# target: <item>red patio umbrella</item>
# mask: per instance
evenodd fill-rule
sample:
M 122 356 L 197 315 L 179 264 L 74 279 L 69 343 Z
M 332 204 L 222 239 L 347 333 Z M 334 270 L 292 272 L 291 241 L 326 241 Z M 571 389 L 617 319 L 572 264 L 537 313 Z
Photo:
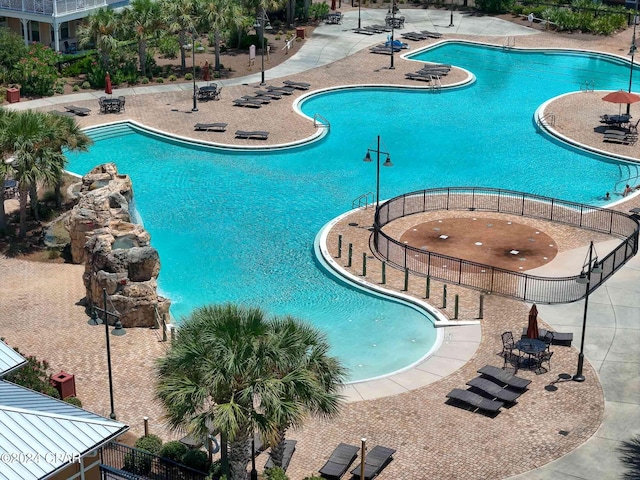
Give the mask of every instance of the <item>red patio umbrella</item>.
M 334 11 L 336 10 L 336 0 L 332 0 L 331 5 L 331 10 Z
M 620 105 L 620 111 L 622 104 L 631 104 L 640 101 L 640 97 L 639 95 L 622 90 L 611 92 L 603 97 L 602 100 L 607 102 L 616 103 Z
M 112 86 L 110 76 L 111 75 L 107 72 L 105 76 L 105 93 L 111 95 L 112 93 Z
M 537 318 L 538 313 L 537 308 L 535 304 L 533 304 L 529 312 L 529 320 L 527 332 L 527 337 L 531 339 L 538 339 L 539 335 L 539 331 L 538 327 Z
M 208 82 L 210 79 L 210 68 L 207 60 L 205 63 L 203 69 L 203 79 Z

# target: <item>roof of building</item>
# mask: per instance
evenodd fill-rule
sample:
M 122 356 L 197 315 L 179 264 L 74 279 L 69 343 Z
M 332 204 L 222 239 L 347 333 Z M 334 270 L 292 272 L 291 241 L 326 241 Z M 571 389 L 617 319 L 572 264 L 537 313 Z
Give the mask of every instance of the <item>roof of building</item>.
M 3 377 L 27 363 L 27 360 L 12 348 L 5 343 L 0 340 L 0 378 L 4 378 Z

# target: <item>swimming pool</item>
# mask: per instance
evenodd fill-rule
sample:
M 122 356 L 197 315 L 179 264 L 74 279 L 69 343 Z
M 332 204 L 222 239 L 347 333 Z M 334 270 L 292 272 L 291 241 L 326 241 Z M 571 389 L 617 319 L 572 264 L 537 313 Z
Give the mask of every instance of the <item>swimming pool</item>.
M 375 189 L 375 168 L 361 160 L 377 134 L 381 134 L 395 166 L 382 172 L 381 198 L 387 198 L 412 190 L 449 185 L 479 185 L 519 190 L 594 204 L 621 177 L 617 163 L 575 151 L 536 133 L 532 118 L 534 109 L 547 98 L 577 88 L 579 73 L 596 67 L 610 83 L 595 88 L 614 88 L 612 76 L 622 75 L 623 64 L 581 55 L 522 54 L 468 45 L 445 45 L 419 55 L 424 60 L 459 64 L 477 75 L 477 82 L 469 87 L 438 93 L 382 88 L 351 89 L 311 96 L 300 108 L 309 116 L 319 112 L 331 122 L 331 132 L 318 142 L 288 150 L 242 152 L 187 146 L 128 128 L 116 137 L 96 141 L 89 154 L 69 153 L 69 169 L 82 175 L 97 164 L 110 161 L 133 179 L 136 208 L 162 260 L 159 290 L 173 301 L 172 314 L 179 318 L 201 304 L 229 301 L 263 306 L 269 313 L 294 315 L 311 321 L 327 333 L 333 350 L 351 370 L 351 380 L 369 378 L 396 370 L 417 361 L 434 342 L 435 334 L 431 324 L 419 311 L 351 289 L 319 268 L 312 251 L 314 236 L 324 224 L 350 208 L 353 198 Z M 535 76 L 520 73 L 522 55 L 532 55 L 523 60 L 525 65 L 540 65 Z M 564 75 L 553 74 L 565 64 L 569 66 Z

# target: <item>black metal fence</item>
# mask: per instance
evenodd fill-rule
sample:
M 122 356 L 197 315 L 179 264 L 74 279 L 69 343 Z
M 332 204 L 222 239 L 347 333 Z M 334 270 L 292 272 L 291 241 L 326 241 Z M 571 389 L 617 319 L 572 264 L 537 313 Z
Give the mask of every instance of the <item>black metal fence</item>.
M 391 221 L 414 214 L 437 210 L 459 210 L 496 212 L 546 220 L 615 236 L 623 240 L 616 248 L 603 258 L 599 259 L 604 272 L 591 275 L 590 292 L 594 290 L 637 253 L 639 224 L 633 217 L 617 211 L 520 192 L 488 188 L 464 187 L 454 187 L 423 190 L 396 197 L 382 204 L 376 214 L 375 222 L 380 228 L 374 230 L 373 245 L 379 257 L 394 266 L 421 276 L 429 276 L 447 283 L 460 285 L 530 302 L 554 304 L 575 302 L 586 295 L 586 285 L 577 283 L 578 274 L 566 277 L 542 277 L 503 269 L 432 252 L 407 245 L 387 235 L 381 229 Z
M 205 480 L 207 474 L 180 464 L 169 459 L 163 458 L 145 451 L 115 442 L 111 442 L 101 449 L 101 470 L 103 479 L 125 479 L 129 480 L 142 479 L 185 480 Z

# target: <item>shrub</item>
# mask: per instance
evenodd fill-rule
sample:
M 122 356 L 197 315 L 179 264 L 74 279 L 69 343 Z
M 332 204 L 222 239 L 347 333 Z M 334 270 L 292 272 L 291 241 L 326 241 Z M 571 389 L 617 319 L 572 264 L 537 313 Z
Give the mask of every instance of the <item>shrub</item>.
M 141 77 L 140 79 L 140 83 L 144 84 L 148 84 L 149 83 L 149 79 L 146 77 Z
M 513 0 L 476 0 L 476 7 L 481 11 L 487 13 L 505 13 L 511 10 L 511 8 L 514 2 Z
M 212 480 L 220 480 L 224 477 L 223 472 L 222 463 L 220 459 L 213 461 L 210 466 L 208 472 L 209 473 L 208 477 Z
M 6 376 L 6 380 L 36 391 L 56 398 L 60 398 L 58 391 L 50 384 L 50 370 L 48 362 L 45 360 L 40 361 L 34 356 L 25 356 L 16 348 L 13 349 L 27 359 L 27 364 L 17 371 Z M 0 340 L 5 340 L 1 338 Z
M 193 79 L 193 75 L 190 73 L 186 73 L 184 79 L 185 77 L 185 80 L 189 81 Z
M 302 480 L 322 480 L 322 477 L 317 476 L 313 475 L 311 476 L 306 477 Z
M 68 397 L 64 399 L 65 402 L 78 407 L 82 407 L 82 402 L 76 397 Z
M 84 81 L 81 86 L 82 89 L 88 89 L 92 86 L 91 85 L 88 81 Z
M 135 452 L 131 452 L 126 454 L 124 458 L 124 470 L 138 475 L 145 475 L 149 473 L 151 469 L 152 463 L 152 456 L 145 454 L 150 452 Z
M 164 79 L 161 77 L 160 77 L 156 79 L 156 83 L 164 83 Z
M 156 455 L 158 454 L 162 447 L 162 440 L 156 435 L 150 434 L 152 435 L 141 436 L 135 443 L 135 447 L 139 449 L 148 451 Z
M 329 13 L 330 9 L 326 2 L 324 1 L 321 3 L 313 3 L 309 8 L 309 13 L 310 17 L 314 20 L 318 20 L 322 18 Z
M 48 47 L 38 44 L 31 44 L 28 48 L 27 54 L 15 65 L 11 73 L 11 78 L 16 82 L 21 84 L 23 94 L 28 95 L 47 95 L 52 92 L 58 76 L 56 65 L 58 58 L 58 54 Z
M 192 449 L 187 451 L 185 455 L 182 458 L 182 463 L 187 466 L 194 469 L 199 471 L 204 472 L 208 471 L 209 467 L 209 462 L 207 454 L 200 450 L 196 450 Z
M 168 77 L 169 81 L 173 82 L 177 80 L 177 79 L 176 75 L 173 75 L 173 74 Z
M 177 58 L 178 54 L 180 50 L 180 45 L 177 37 L 173 35 L 168 35 L 161 37 L 158 43 L 158 49 L 161 55 L 165 58 L 173 59 Z
M 77 85 L 74 85 L 72 89 L 74 93 L 75 92 L 78 92 L 80 90 L 80 86 L 76 84 Z
M 265 471 L 266 473 L 266 478 L 269 480 L 289 480 L 284 470 L 280 467 L 274 467 Z
M 185 445 L 178 441 L 169 441 L 162 446 L 158 453 L 159 456 L 177 462 L 182 463 L 182 457 L 187 453 L 188 449 Z

